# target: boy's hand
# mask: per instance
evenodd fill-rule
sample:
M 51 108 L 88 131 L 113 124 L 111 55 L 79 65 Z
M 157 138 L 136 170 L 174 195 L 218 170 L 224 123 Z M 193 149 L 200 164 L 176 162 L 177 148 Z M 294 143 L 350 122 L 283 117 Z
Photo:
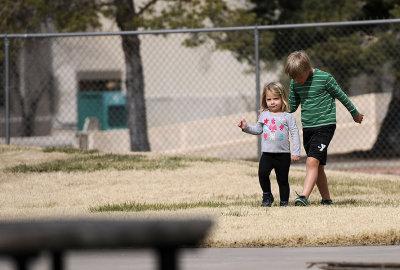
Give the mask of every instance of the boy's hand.
M 295 162 L 299 161 L 300 160 L 300 156 L 296 156 L 292 155 L 291 158 L 292 161 Z
M 358 123 L 359 123 L 360 125 L 363 120 L 364 115 L 360 113 L 356 116 L 352 118 L 354 119 L 353 120 Z
M 238 124 L 238 128 L 239 126 L 242 130 L 246 129 L 247 125 L 247 121 L 244 119 L 242 119 Z

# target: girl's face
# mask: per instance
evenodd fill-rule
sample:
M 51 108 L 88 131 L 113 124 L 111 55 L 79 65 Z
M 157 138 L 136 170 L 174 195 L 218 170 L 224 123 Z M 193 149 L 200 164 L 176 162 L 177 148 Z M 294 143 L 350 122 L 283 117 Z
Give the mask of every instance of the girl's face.
M 282 100 L 280 94 L 275 94 L 270 91 L 267 91 L 266 94 L 266 101 L 268 108 L 270 112 L 275 113 L 282 112 Z

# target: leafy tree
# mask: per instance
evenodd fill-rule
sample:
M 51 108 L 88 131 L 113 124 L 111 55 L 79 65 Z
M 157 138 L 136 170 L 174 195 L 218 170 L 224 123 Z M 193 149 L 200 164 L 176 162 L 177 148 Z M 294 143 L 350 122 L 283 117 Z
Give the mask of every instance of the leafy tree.
M 389 63 L 394 80 L 392 91 L 392 98 L 389 104 L 389 108 L 381 127 L 377 140 L 369 153 L 376 154 L 384 152 L 389 157 L 396 157 L 400 156 L 400 144 L 399 140 L 400 136 L 400 68 L 400 58 L 392 53 L 395 52 L 400 52 L 400 44 L 399 40 L 400 30 L 400 25 L 393 28 L 395 29 L 392 31 L 385 31 L 375 34 L 376 41 L 369 46 L 364 52 L 362 56 L 365 60 L 363 61 L 370 64 L 365 66 L 366 72 L 372 73 L 378 69 L 381 71 L 384 64 Z M 400 18 L 400 5 L 394 5 L 394 9 L 385 5 L 387 11 L 394 17 Z M 373 59 L 373 61 L 369 61 L 369 59 Z
M 237 21 L 241 19 L 251 18 L 251 15 L 241 11 L 242 17 L 238 17 L 236 13 L 228 7 L 224 0 L 183 0 L 171 1 L 149 0 L 140 5 L 136 6 L 136 1 L 128 0 L 105 0 L 99 2 L 99 6 L 102 13 L 110 18 L 115 19 L 119 28 L 124 31 L 131 30 L 145 29 L 186 28 L 196 28 L 205 27 L 207 21 L 213 25 L 210 26 L 219 26 L 228 21 Z M 127 73 L 126 80 L 128 111 L 128 125 L 130 129 L 131 147 L 132 151 L 146 151 L 150 150 L 147 135 L 146 110 L 144 96 L 144 78 L 141 58 L 140 41 L 137 35 L 124 35 L 122 38 L 122 46 L 125 56 L 125 61 Z M 184 43 L 188 46 L 192 46 L 200 44 L 206 40 L 203 36 L 197 35 L 191 35 L 193 36 Z M 160 11 L 156 11 L 156 4 L 163 2 L 164 6 Z
M 41 101 L 44 94 L 53 95 L 54 83 L 53 71 L 51 69 L 51 49 L 50 40 L 46 39 L 10 39 L 10 79 L 11 87 L 10 92 L 14 93 L 19 105 L 15 110 L 19 110 L 22 116 L 22 131 L 23 136 L 30 136 L 34 134 L 35 126 L 35 117 Z M 59 29 L 64 29 L 74 31 L 83 29 L 88 25 L 95 27 L 99 26 L 98 20 L 99 14 L 95 12 L 92 2 L 87 0 L 70 3 L 66 1 L 27 0 L 23 1 L 0 0 L 0 31 L 3 33 L 27 33 L 50 32 L 54 30 L 54 21 Z M 78 18 L 83 8 L 88 12 L 82 18 Z M 4 59 L 4 51 L 1 51 L 0 57 Z M 70 10 L 67 17 L 65 13 L 66 9 Z
M 1 32 L 34 32 L 43 31 L 43 26 L 53 25 L 58 31 L 83 31 L 87 26 L 98 27 L 100 14 L 115 20 L 121 30 L 180 28 L 222 27 L 252 25 L 265 25 L 295 23 L 362 20 L 363 19 L 400 17 L 400 8 L 396 0 L 339 0 L 335 1 L 301 0 L 297 1 L 285 0 L 266 1 L 260 0 L 248 0 L 254 7 L 248 10 L 240 9 L 232 10 L 224 0 L 180 0 L 172 1 L 150 0 L 138 2 L 130 0 L 74 0 L 70 1 L 60 0 L 0 0 L 1 11 L 0 28 Z M 378 84 L 382 65 L 388 64 L 395 80 L 393 87 L 393 96 L 388 113 L 377 141 L 372 151 L 378 152 L 385 149 L 384 145 L 391 145 L 392 152 L 398 155 L 400 151 L 400 143 L 397 142 L 399 121 L 398 113 L 400 106 L 400 60 L 393 57 L 393 52 L 399 51 L 398 36 L 400 32 L 398 28 L 391 29 L 386 26 L 374 25 L 354 28 L 338 35 L 335 28 L 301 29 L 287 29 L 280 31 L 260 31 L 260 59 L 266 64 L 282 63 L 289 52 L 301 49 L 308 51 L 315 65 L 333 73 L 346 92 L 351 83 L 351 79 L 361 74 L 371 75 Z M 144 97 L 145 88 L 139 36 L 122 36 L 122 48 L 125 56 L 126 72 L 126 85 L 128 96 L 128 122 L 131 138 L 131 150 L 136 151 L 150 151 L 147 135 L 146 112 Z M 254 65 L 253 32 L 231 31 L 222 33 L 202 33 L 192 34 L 185 42 L 185 46 L 199 46 L 211 37 L 217 49 L 230 50 L 238 60 Z
M 399 37 L 400 33 L 399 26 L 375 25 L 357 27 L 338 33 L 336 28 L 304 29 L 290 29 L 276 33 L 272 48 L 274 57 L 282 62 L 291 51 L 302 49 L 307 50 L 314 65 L 333 73 L 346 92 L 351 84 L 351 79 L 361 74 L 367 74 L 371 84 L 376 84 L 375 91 L 379 91 L 382 79 L 386 72 L 382 67 L 388 65 L 391 74 L 394 78 L 391 102 L 376 142 L 370 151 L 355 153 L 371 157 L 400 156 L 400 143 L 398 139 L 400 135 L 400 81 L 400 60 L 398 56 L 400 49 Z M 302 23 L 360 20 L 374 18 L 400 18 L 400 6 L 397 0 L 344 0 L 332 1 L 302 0 L 298 1 L 282 0 L 273 1 L 251 0 L 255 7 L 250 12 L 255 12 L 264 25 L 273 24 Z M 261 58 L 265 61 L 271 61 L 271 54 L 266 57 Z
M 115 20 L 121 31 L 144 29 L 185 28 L 198 28 L 207 26 L 227 26 L 225 22 L 236 23 L 253 23 L 255 17 L 241 10 L 234 11 L 229 8 L 224 0 L 186 0 L 168 1 L 154 0 L 140 1 L 143 4 L 137 4 L 139 1 L 125 0 L 74 0 L 70 1 L 60 0 L 0 0 L 1 14 L 0 30 L 4 32 L 40 32 L 43 25 L 53 25 L 57 31 L 74 31 L 85 30 L 87 26 L 100 27 L 100 14 Z M 137 35 L 123 35 L 122 40 L 122 48 L 125 56 L 127 100 L 128 106 L 128 126 L 130 131 L 131 145 L 131 151 L 150 151 L 147 132 L 146 110 L 144 96 L 145 86 L 141 55 L 140 41 Z M 188 46 L 193 46 L 203 43 L 207 38 L 203 35 L 194 35 L 184 43 Z M 243 50 L 252 51 L 243 42 L 240 46 Z M 213 38 L 218 39 L 218 35 L 214 34 Z M 157 11 L 156 7 L 163 7 Z M 248 52 L 245 57 L 249 59 Z

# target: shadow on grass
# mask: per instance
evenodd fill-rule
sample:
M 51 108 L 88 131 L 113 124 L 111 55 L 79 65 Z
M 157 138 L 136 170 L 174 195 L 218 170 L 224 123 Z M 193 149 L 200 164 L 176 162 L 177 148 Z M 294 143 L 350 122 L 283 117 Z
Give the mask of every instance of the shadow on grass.
M 172 211 L 189 209 L 200 208 L 225 208 L 231 206 L 239 206 L 268 209 L 260 206 L 260 201 L 256 200 L 247 201 L 245 200 L 237 200 L 239 201 L 224 202 L 212 201 L 186 202 L 168 204 L 162 203 L 147 203 L 129 202 L 117 204 L 107 204 L 102 206 L 92 207 L 88 208 L 90 212 L 132 212 L 155 211 Z M 398 206 L 398 203 L 389 200 L 383 201 L 380 203 L 351 199 L 344 200 L 335 201 L 333 205 L 322 207 L 356 207 L 379 206 Z M 233 210 L 227 215 L 234 216 L 243 216 L 242 211 Z M 319 202 L 311 202 L 310 206 L 320 206 Z M 279 207 L 277 203 L 274 203 L 272 208 Z M 296 207 L 292 203 L 285 207 Z
M 383 207 L 393 207 L 393 206 L 397 207 L 400 205 L 398 201 L 390 200 L 374 201 L 362 200 L 350 199 L 346 199 L 344 200 L 340 200 L 334 201 L 334 203 L 330 206 L 335 207 L 378 207 L 376 206 Z M 320 205 L 320 203 L 318 202 L 313 202 L 315 203 L 311 203 L 311 205 Z M 325 207 L 331 207 L 329 206 L 322 206 Z
M 242 206 L 259 207 L 260 202 L 256 201 L 237 201 L 229 202 L 207 201 L 201 201 L 197 202 L 185 202 L 168 204 L 160 203 L 145 203 L 129 202 L 117 204 L 107 204 L 102 206 L 92 207 L 88 208 L 90 212 L 117 212 L 121 211 L 130 212 L 156 211 L 172 211 L 188 209 L 201 208 L 223 208 L 231 206 Z
M 180 203 L 166 204 L 159 203 L 153 204 L 130 202 L 118 204 L 108 204 L 103 206 L 93 207 L 89 208 L 90 212 L 112 212 L 121 211 L 131 212 L 154 211 L 163 211 L 170 210 L 174 211 L 183 209 L 202 208 L 200 207 L 212 208 L 227 207 L 229 204 L 223 202 L 205 201 L 199 201 L 201 202 L 188 203 L 184 202 Z

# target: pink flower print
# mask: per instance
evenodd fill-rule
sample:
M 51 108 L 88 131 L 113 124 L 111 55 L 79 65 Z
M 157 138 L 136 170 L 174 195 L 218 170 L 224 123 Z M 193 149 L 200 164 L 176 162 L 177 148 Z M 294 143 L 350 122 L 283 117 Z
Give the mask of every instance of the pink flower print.
M 276 122 L 275 119 L 272 119 L 271 122 L 273 124 L 277 123 Z
M 269 128 L 271 132 L 275 132 L 277 130 L 277 126 L 275 125 L 270 125 Z
M 265 140 L 266 139 L 267 139 L 268 134 L 266 133 L 263 134 Z
M 281 125 L 280 127 L 280 131 L 283 131 L 284 127 L 284 125 Z
M 268 124 L 269 120 L 269 119 L 266 118 L 264 121 L 265 124 Z

